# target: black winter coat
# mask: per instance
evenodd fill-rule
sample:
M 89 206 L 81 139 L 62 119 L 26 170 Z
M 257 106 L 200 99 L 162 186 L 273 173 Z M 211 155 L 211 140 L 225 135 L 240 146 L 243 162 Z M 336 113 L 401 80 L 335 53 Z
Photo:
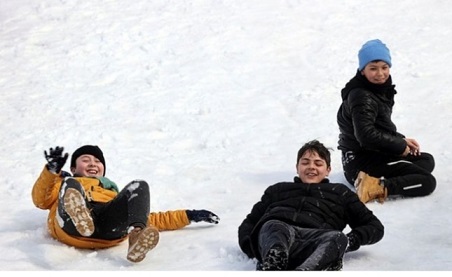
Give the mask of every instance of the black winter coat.
M 243 252 L 250 258 L 259 258 L 257 236 L 262 225 L 268 220 L 275 219 L 300 227 L 343 231 L 348 224 L 352 232 L 357 235 L 360 245 L 372 244 L 381 240 L 384 234 L 384 227 L 380 221 L 359 199 L 356 194 L 343 184 L 330 184 L 328 179 L 324 179 L 322 183 L 316 184 L 310 184 L 302 183 L 301 178 L 295 177 L 293 182 L 282 182 L 271 186 L 266 189 L 260 201 L 255 204 L 238 229 L 239 245 Z
M 397 132 L 396 126 L 391 119 L 396 91 L 391 78 L 391 76 L 385 84 L 380 85 L 372 84 L 358 71 L 355 77 L 351 79 L 341 91 L 343 101 L 337 113 L 337 121 L 340 131 L 338 149 L 345 151 L 352 151 L 358 153 L 364 151 L 370 151 L 381 152 L 391 155 L 401 155 L 404 151 L 407 145 L 404 139 L 405 136 Z

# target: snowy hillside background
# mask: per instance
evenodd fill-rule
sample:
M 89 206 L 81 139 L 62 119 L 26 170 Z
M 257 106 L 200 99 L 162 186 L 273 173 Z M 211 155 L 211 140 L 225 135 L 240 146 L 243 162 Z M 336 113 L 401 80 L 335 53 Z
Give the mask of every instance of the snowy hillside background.
M 379 37 L 391 50 L 393 61 L 392 75 L 397 91 L 394 119 L 401 133 L 418 140 L 422 150 L 432 153 L 436 159 L 437 190 L 426 198 L 393 200 L 384 204 L 372 203 L 367 205 L 384 222 L 386 233 L 382 242 L 345 255 L 344 271 L 428 270 L 437 271 L 452 270 L 451 142 L 452 122 L 451 67 L 452 61 L 452 10 L 447 0 L 316 1 L 224 0 L 200 1 L 26 0 L 2 0 L 0 4 L 0 266 L 1 270 L 62 270 L 253 271 L 256 265 L 240 251 L 237 241 L 237 228 L 266 187 L 280 181 L 290 181 L 295 175 L 296 153 L 302 144 L 317 138 L 333 149 L 331 182 L 344 182 L 337 143 L 336 111 L 340 103 L 340 89 L 356 72 L 358 50 L 365 41 Z M 151 210 L 158 211 L 186 208 L 209 209 L 221 217 L 220 225 L 193 224 L 181 230 L 162 233 L 159 245 L 140 264 L 131 264 L 125 258 L 128 243 L 107 250 L 93 251 L 74 249 L 51 239 L 46 230 L 47 211 L 35 208 L 31 200 L 31 189 L 45 162 L 43 151 L 57 145 L 62 146 L 70 153 L 83 144 L 97 144 L 105 151 L 107 176 L 122 187 L 133 179 L 145 179 L 151 184 Z

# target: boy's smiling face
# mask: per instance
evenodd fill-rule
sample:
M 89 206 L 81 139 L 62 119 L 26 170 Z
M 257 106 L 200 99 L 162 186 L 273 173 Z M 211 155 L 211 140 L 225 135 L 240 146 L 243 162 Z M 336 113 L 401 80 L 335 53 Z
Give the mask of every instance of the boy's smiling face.
M 388 79 L 390 75 L 390 67 L 386 62 L 380 61 L 375 61 L 377 62 L 372 62 L 368 63 L 362 71 L 362 75 L 366 77 L 368 81 L 374 84 L 384 84 Z
M 73 175 L 90 177 L 100 177 L 104 176 L 104 165 L 99 159 L 92 155 L 88 154 L 83 154 L 85 155 L 82 155 L 76 159 L 76 164 L 75 168 L 71 168 L 71 171 Z
M 301 157 L 296 167 L 299 178 L 301 179 L 303 183 L 320 183 L 323 179 L 327 177 L 331 170 L 326 161 L 320 157 L 316 151 L 311 151 L 307 150 Z

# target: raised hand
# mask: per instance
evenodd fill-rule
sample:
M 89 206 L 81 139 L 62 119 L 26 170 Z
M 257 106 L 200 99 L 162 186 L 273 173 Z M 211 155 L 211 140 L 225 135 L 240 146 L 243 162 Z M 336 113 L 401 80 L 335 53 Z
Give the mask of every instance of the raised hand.
M 66 152 L 63 156 L 64 147 L 60 147 L 58 145 L 55 149 L 51 148 L 49 150 L 49 154 L 45 149 L 44 154 L 47 161 L 47 169 L 53 173 L 59 173 L 65 164 L 69 155 Z

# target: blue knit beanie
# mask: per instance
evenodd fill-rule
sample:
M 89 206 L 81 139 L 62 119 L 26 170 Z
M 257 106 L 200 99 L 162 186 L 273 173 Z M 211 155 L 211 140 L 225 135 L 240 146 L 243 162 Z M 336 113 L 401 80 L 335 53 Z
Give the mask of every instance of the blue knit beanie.
M 359 62 L 359 71 L 363 70 L 366 65 L 370 62 L 374 61 L 379 60 L 386 62 L 390 67 L 392 66 L 390 52 L 386 45 L 378 39 L 374 39 L 367 42 L 363 45 L 358 54 Z

